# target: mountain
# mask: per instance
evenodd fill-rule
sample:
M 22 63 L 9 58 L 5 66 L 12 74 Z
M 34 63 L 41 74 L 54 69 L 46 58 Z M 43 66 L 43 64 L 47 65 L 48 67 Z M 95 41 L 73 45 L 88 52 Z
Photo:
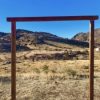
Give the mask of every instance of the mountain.
M 0 32 L 0 37 L 6 36 L 7 34 L 8 33 Z
M 47 40 L 48 41 L 50 41 L 60 43 L 64 43 L 72 45 L 81 46 L 81 43 L 83 43 L 83 45 L 87 45 L 83 42 L 79 42 L 75 40 L 66 39 L 61 37 L 59 37 L 50 33 L 44 32 L 34 32 L 26 30 L 19 29 L 16 31 L 17 35 L 17 41 L 20 43 L 24 44 L 24 41 L 27 45 L 28 43 L 33 44 L 48 44 Z
M 88 47 L 88 43 L 83 41 L 79 41 L 72 39 L 68 39 L 57 36 L 47 32 L 35 32 L 27 30 L 21 29 L 17 29 L 16 32 L 16 43 L 17 47 L 16 45 L 18 51 L 28 50 L 39 49 L 49 49 L 47 50 L 54 49 L 60 49 L 64 48 L 62 49 L 72 48 L 76 46 L 77 47 Z M 9 33 L 5 33 L 1 32 L 0 35 L 0 51 L 2 52 L 6 51 L 4 52 L 12 51 L 10 50 L 11 48 L 11 34 Z
M 84 41 L 88 42 L 89 40 L 89 32 L 85 33 L 81 32 L 79 33 L 78 33 L 72 38 L 73 40 Z M 95 29 L 94 40 L 95 38 L 95 44 L 96 46 L 100 46 L 100 28 L 96 28 L 98 29 Z
M 88 41 L 88 34 L 87 33 L 79 32 L 81 33 L 77 33 L 72 39 L 82 41 Z

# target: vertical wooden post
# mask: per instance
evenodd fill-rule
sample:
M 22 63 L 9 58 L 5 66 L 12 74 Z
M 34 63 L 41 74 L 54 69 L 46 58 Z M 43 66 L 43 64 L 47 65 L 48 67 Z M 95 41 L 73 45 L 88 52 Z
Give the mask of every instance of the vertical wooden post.
M 11 34 L 12 32 L 11 39 L 12 37 L 11 46 L 11 100 L 16 100 L 16 22 L 14 21 L 15 22 L 11 22 Z
M 90 57 L 89 56 L 90 60 L 90 100 L 94 100 L 94 20 L 91 20 L 90 23 L 90 36 L 89 34 L 90 41 L 89 45 L 90 43 L 89 47 L 90 45 L 90 55 L 89 53 Z

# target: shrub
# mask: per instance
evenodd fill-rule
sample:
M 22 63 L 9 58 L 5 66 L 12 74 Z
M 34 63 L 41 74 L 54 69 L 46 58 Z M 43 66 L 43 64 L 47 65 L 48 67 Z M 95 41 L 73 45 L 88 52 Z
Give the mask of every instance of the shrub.
M 40 70 L 37 68 L 32 69 L 35 71 L 33 72 L 40 73 Z
M 72 77 L 74 78 L 77 74 L 77 71 L 73 69 L 67 69 L 67 74 Z
M 42 69 L 45 73 L 48 73 L 49 69 L 49 66 L 45 65 L 44 65 Z
M 52 73 L 56 73 L 56 71 L 55 70 L 51 70 Z
M 82 67 L 85 69 L 89 69 L 89 66 L 85 65 Z

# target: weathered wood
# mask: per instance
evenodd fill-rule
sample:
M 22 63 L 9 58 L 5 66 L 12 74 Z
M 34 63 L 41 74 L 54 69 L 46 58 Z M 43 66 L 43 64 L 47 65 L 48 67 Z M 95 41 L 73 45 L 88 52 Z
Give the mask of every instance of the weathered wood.
M 90 45 L 90 55 L 89 53 L 90 57 L 89 55 L 90 59 L 90 100 L 94 100 L 94 21 L 92 21 L 94 20 L 90 21 L 90 34 L 89 35 L 90 41 L 89 45 L 90 43 L 89 47 Z
M 76 20 L 94 20 L 98 19 L 98 16 L 48 16 L 50 17 L 46 16 L 48 17 L 9 17 L 8 16 L 7 21 L 18 21 L 16 22 L 24 21 L 22 22 L 27 21 L 63 21 L 67 20 L 65 21 Z
M 12 96 L 11 100 L 16 100 L 16 22 L 12 22 L 11 25 L 12 34 L 12 38 L 10 39 L 12 39 L 11 44 L 11 98 Z

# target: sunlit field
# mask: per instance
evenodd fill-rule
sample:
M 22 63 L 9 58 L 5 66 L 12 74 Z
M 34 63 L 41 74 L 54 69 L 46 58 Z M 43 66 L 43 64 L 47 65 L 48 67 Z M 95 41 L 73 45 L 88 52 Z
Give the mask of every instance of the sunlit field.
M 23 61 L 17 61 L 17 70 L 16 68 L 17 74 L 17 81 L 16 79 L 17 85 L 17 100 L 84 100 L 82 99 L 87 100 L 89 99 L 89 60 L 44 60 L 34 61 L 26 59 L 21 60 Z M 0 100 L 10 100 L 11 98 L 11 79 L 10 75 L 11 71 L 11 62 L 6 60 L 7 56 L 8 57 L 10 58 L 10 54 L 6 54 L 1 54 L 0 67 Z M 94 78 L 95 84 L 95 100 L 99 100 L 100 98 L 100 60 L 95 60 L 95 74 Z M 19 54 L 18 52 L 17 57 Z M 4 55 L 6 56 L 1 56 Z

